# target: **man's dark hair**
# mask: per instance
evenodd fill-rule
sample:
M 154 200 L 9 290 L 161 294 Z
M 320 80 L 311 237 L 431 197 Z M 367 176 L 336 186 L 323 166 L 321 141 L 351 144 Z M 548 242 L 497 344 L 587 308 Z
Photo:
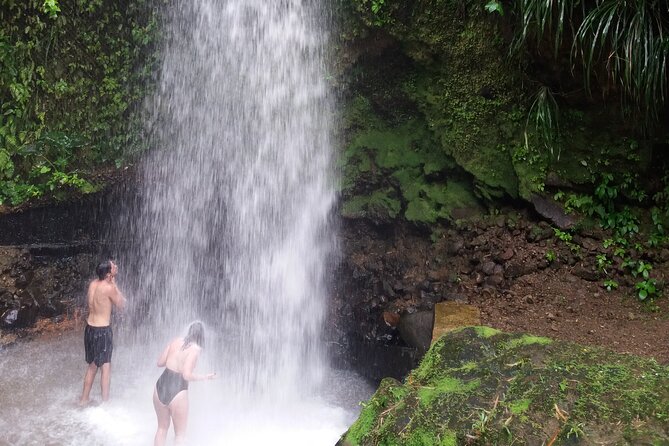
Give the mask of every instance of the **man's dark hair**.
M 96 269 L 96 273 L 99 279 L 100 280 L 104 280 L 109 273 L 111 272 L 112 268 L 112 264 L 110 260 L 105 261 L 98 264 L 98 265 Z
M 188 333 L 184 340 L 183 348 L 185 349 L 193 343 L 196 344 L 202 348 L 204 348 L 204 344 L 205 340 L 204 335 L 204 327 L 201 321 L 195 321 L 189 326 Z

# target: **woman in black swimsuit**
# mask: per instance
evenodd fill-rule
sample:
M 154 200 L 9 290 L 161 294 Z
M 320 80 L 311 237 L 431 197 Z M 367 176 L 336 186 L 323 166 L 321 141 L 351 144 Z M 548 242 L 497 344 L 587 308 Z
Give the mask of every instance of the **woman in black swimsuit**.
M 154 446 L 164 446 L 171 421 L 173 423 L 177 445 L 183 440 L 187 426 L 188 410 L 188 385 L 190 381 L 214 379 L 217 374 L 198 375 L 193 372 L 199 355 L 204 345 L 204 329 L 201 322 L 195 321 L 189 327 L 186 338 L 177 338 L 170 342 L 158 360 L 157 367 L 165 367 L 164 372 L 157 381 L 153 397 L 153 401 L 158 421 L 158 427 L 154 441 Z

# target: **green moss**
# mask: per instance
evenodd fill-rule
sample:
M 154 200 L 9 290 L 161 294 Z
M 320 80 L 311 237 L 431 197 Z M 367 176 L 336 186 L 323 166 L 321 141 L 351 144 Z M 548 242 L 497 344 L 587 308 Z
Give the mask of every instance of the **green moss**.
M 441 446 L 456 446 L 457 444 L 457 435 L 453 432 L 449 430 L 448 430 L 441 434 L 441 440 L 438 444 Z
M 433 345 L 418 368 L 408 377 L 400 392 L 397 386 L 390 392 L 384 383 L 371 401 L 378 401 L 378 395 L 387 395 L 385 404 L 377 413 L 383 413 L 364 438 L 362 445 L 399 444 L 457 444 L 469 435 L 479 436 L 479 444 L 541 444 L 560 427 L 559 444 L 571 444 L 577 433 L 580 441 L 589 444 L 596 439 L 611 444 L 667 444 L 669 437 L 665 429 L 669 411 L 669 369 L 649 360 L 622 355 L 559 341 L 546 342 L 546 338 L 497 332 L 491 337 L 479 336 L 480 328 L 471 327 L 448 333 Z M 567 422 L 555 424 L 558 412 L 569 418 Z
M 349 429 L 343 438 L 353 446 L 361 444 L 366 437 L 370 435 L 371 432 L 380 428 L 378 419 L 379 413 L 385 410 L 387 406 L 393 405 L 405 395 L 405 392 L 397 389 L 401 389 L 401 385 L 395 380 L 390 378 L 386 378 L 381 382 L 378 390 L 372 397 L 368 403 L 363 405 L 363 409 L 358 419 Z
M 354 196 L 344 201 L 342 212 L 343 216 L 349 218 L 356 218 L 365 217 L 380 220 L 386 220 L 395 218 L 400 213 L 401 205 L 398 199 L 393 198 L 394 191 L 390 188 L 383 191 L 375 191 L 371 194 L 366 196 Z
M 499 334 L 503 332 L 496 329 L 490 327 L 482 326 L 477 326 L 479 327 L 474 327 L 474 329 L 478 336 L 485 338 L 490 338 Z
M 401 208 L 405 209 L 403 215 L 408 221 L 434 223 L 441 219 L 450 219 L 453 210 L 458 208 L 479 209 L 480 205 L 472 192 L 472 186 L 457 179 L 458 175 L 446 175 L 449 179 L 444 181 L 445 173 L 454 168 L 454 161 L 440 148 L 423 119 L 407 117 L 393 126 L 383 122 L 373 109 L 371 103 L 364 98 L 356 97 L 350 104 L 346 115 L 350 120 L 346 127 L 352 130 L 350 141 L 341 159 L 344 175 L 342 187 L 345 197 L 343 215 L 352 218 L 370 217 L 381 213 L 384 217 L 396 218 Z M 402 203 L 395 201 L 393 189 L 401 195 Z M 370 190 L 377 189 L 375 193 L 357 193 L 358 189 Z
M 515 349 L 519 347 L 535 344 L 544 345 L 550 344 L 554 341 L 548 338 L 530 335 L 524 335 L 522 337 L 510 340 L 509 342 L 505 344 L 505 348 L 511 349 Z
M 436 433 L 420 428 L 411 432 L 409 436 L 404 439 L 403 445 L 410 446 L 433 446 L 439 444 L 439 442 Z
M 377 412 L 373 406 L 367 405 L 362 410 L 357 420 L 349 429 L 344 439 L 349 442 L 352 446 L 356 446 L 360 445 L 364 437 L 372 428 L 375 424 L 377 415 Z
M 477 369 L 478 365 L 476 362 L 471 361 L 469 362 L 465 362 L 462 366 L 457 369 L 458 370 L 465 372 L 471 371 Z
M 523 399 L 512 402 L 509 406 L 509 409 L 513 415 L 520 415 L 527 411 L 532 401 L 529 399 Z
M 422 404 L 427 405 L 431 404 L 435 399 L 446 394 L 459 394 L 468 393 L 474 390 L 480 386 L 480 382 L 476 380 L 465 382 L 455 378 L 449 377 L 444 377 L 433 382 L 431 386 L 423 386 L 418 389 L 418 397 Z
M 419 367 L 412 372 L 412 376 L 416 378 L 420 382 L 427 382 L 431 376 L 439 371 L 439 366 L 441 362 L 441 357 L 439 353 L 438 354 L 438 349 L 433 347 L 428 352 L 423 358 L 420 363 Z M 437 345 L 439 342 L 443 342 L 438 340 Z

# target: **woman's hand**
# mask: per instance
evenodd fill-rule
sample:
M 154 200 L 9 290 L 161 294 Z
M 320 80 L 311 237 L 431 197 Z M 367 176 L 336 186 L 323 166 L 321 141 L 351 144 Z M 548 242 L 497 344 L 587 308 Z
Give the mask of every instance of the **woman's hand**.
M 208 380 L 212 380 L 217 378 L 217 376 L 216 372 L 214 372 L 206 375 L 205 379 Z

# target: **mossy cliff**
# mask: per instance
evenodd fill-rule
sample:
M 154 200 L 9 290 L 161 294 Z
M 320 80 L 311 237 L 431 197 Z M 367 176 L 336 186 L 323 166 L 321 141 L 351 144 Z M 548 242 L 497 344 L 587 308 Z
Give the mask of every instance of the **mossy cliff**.
M 489 445 L 534 444 L 565 445 L 570 444 L 669 445 L 669 370 L 653 361 L 530 335 L 504 333 L 485 327 L 469 327 L 446 335 L 433 345 L 418 367 L 402 383 L 390 378 L 383 380 L 378 390 L 364 406 L 361 415 L 339 442 L 339 446 L 376 445 Z
M 0 5 L 0 213 L 4 206 L 13 207 L 42 198 L 64 200 L 76 193 L 91 193 L 103 186 L 102 173 L 125 164 L 145 148 L 142 139 L 141 105 L 150 88 L 158 58 L 156 47 L 159 36 L 159 14 L 155 7 L 162 2 L 149 0 L 106 2 L 99 0 L 65 0 L 58 2 L 28 1 L 3 1 Z
M 556 140 L 548 145 L 530 119 L 537 89 L 553 74 L 557 78 L 564 77 L 558 60 L 543 71 L 532 64 L 540 62 L 529 57 L 522 59 L 509 57 L 515 25 L 510 17 L 486 12 L 483 2 L 447 0 L 386 1 L 349 0 L 339 13 L 343 19 L 338 73 L 346 99 L 342 133 L 345 149 L 342 157 L 343 183 L 343 216 L 353 218 L 366 217 L 379 222 L 400 219 L 431 224 L 437 221 L 456 220 L 500 199 L 531 199 L 534 193 L 543 193 L 545 188 L 557 185 L 589 189 L 596 172 L 641 172 L 648 167 L 652 144 L 638 141 L 622 119 L 617 104 L 594 102 L 582 93 L 561 99 L 560 133 Z M 553 82 L 575 83 L 558 79 Z

